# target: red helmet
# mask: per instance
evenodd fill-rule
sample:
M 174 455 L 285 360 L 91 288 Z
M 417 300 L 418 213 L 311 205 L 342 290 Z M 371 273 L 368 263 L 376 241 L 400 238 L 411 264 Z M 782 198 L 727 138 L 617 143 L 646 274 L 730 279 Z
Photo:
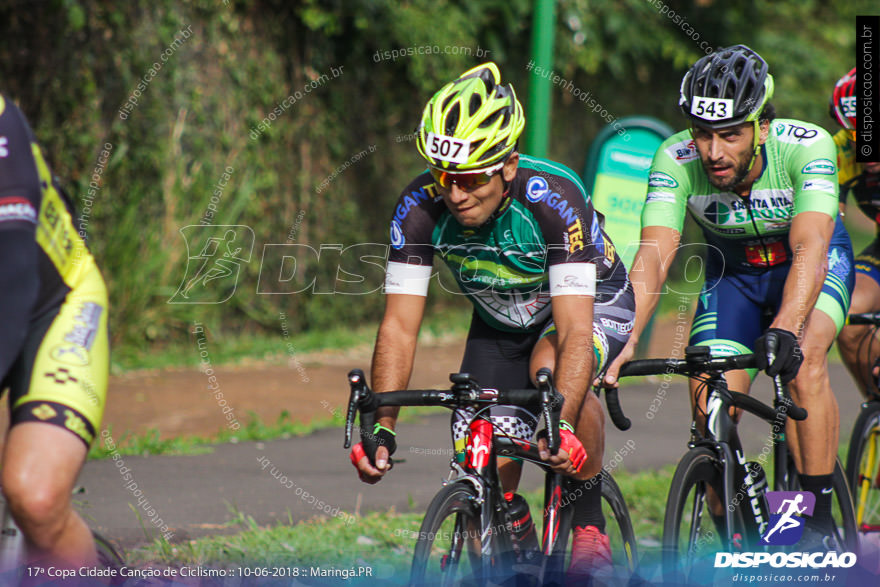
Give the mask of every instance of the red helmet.
M 850 72 L 838 80 L 833 91 L 829 107 L 829 112 L 831 116 L 835 121 L 846 129 L 851 131 L 855 131 L 857 123 L 856 118 L 856 98 L 855 94 L 856 80 L 856 68 L 853 68 Z

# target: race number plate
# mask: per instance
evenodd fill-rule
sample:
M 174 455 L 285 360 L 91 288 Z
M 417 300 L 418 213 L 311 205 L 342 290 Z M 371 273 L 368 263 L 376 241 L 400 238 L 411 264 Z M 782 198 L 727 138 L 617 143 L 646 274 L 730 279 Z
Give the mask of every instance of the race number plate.
M 470 142 L 452 137 L 436 134 L 429 132 L 427 136 L 426 147 L 429 155 L 437 159 L 458 164 L 466 163 L 470 150 Z

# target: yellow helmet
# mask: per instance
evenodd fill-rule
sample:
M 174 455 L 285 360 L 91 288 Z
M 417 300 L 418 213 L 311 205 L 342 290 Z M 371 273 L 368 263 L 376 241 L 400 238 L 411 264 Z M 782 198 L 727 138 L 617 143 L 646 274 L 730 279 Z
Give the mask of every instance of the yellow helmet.
M 452 172 L 464 172 L 487 169 L 500 164 L 514 149 L 525 124 L 523 109 L 517 98 L 512 84 L 500 85 L 501 77 L 497 64 L 489 62 L 468 70 L 457 79 L 447 84 L 433 96 L 424 109 L 416 143 L 419 152 L 431 166 Z

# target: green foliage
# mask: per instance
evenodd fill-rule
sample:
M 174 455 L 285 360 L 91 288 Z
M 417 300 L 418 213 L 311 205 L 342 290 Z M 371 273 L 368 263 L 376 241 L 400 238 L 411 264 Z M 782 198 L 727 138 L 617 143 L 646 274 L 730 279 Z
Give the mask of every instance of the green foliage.
M 449 1 L 319 0 L 196 0 L 117 3 L 106 0 L 52 0 L 0 4 L 0 71 L 4 90 L 22 106 L 54 168 L 79 204 L 84 204 L 103 144 L 113 149 L 91 209 L 86 230 L 110 287 L 112 340 L 132 354 L 153 345 L 185 342 L 193 320 L 201 320 L 216 338 L 279 332 L 279 313 L 286 313 L 291 331 L 321 332 L 332 326 L 375 323 L 382 311 L 382 295 L 376 291 L 365 295 L 257 294 L 265 244 L 388 243 L 387 222 L 398 192 L 423 167 L 409 138 L 430 95 L 456 74 L 486 59 L 496 60 L 526 102 L 533 2 L 526 0 Z M 648 1 L 559 0 L 556 7 L 555 70 L 616 115 L 653 114 L 680 128 L 676 94 L 682 73 L 703 53 L 700 42 L 716 47 L 744 41 L 768 59 L 777 83 L 776 107 L 781 115 L 816 121 L 831 129 L 826 104 L 833 82 L 853 65 L 855 15 L 872 12 L 869 2 L 828 3 L 790 0 L 768 3 L 720 2 L 716 0 Z M 225 304 L 167 304 L 184 277 L 188 253 L 179 229 L 202 221 L 226 166 L 235 169 L 219 200 L 213 224 L 245 224 L 255 231 L 255 247 L 249 263 L 243 265 L 235 294 Z M 554 87 L 550 156 L 579 170 L 591 139 L 606 123 L 562 87 Z M 322 284 L 337 284 L 337 266 L 325 259 L 307 260 L 296 271 L 308 271 Z M 262 272 L 279 294 L 308 286 L 308 280 L 279 281 L 281 258 Z M 460 297 L 439 293 L 431 304 L 467 311 Z M 274 113 L 285 99 L 319 82 L 282 113 Z M 371 290 L 377 290 L 382 280 L 359 264 Z M 119 112 L 136 91 L 137 106 L 125 117 Z M 271 124 L 253 140 L 255 128 L 271 116 Z M 372 146 L 376 149 L 355 162 L 351 158 Z M 404 51 L 403 57 L 383 58 L 392 51 Z M 404 52 L 430 47 L 430 54 Z M 299 214 L 302 224 L 291 238 Z M 477 48 L 490 53 L 478 59 Z

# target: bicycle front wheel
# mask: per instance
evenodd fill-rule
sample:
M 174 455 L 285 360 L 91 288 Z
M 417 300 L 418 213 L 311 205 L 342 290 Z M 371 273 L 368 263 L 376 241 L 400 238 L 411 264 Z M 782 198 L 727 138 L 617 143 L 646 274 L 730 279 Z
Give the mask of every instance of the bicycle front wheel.
M 686 453 L 677 466 L 670 488 L 664 520 L 662 563 L 666 578 L 677 577 L 682 572 L 686 580 L 708 579 L 714 572 L 714 557 L 716 552 L 729 550 L 725 520 L 722 465 L 715 453 L 706 447 L 695 447 Z M 735 520 L 738 512 L 734 512 Z
M 850 440 L 846 471 L 854 503 L 856 525 L 859 531 L 865 533 L 880 533 L 880 402 L 872 401 L 864 405 L 855 423 Z
M 124 559 L 114 547 L 111 542 L 96 532 L 92 531 L 93 538 L 97 554 L 97 564 L 99 569 L 111 569 L 116 572 L 112 575 L 115 578 L 110 581 L 110 585 L 120 585 L 125 582 L 125 578 L 119 576 L 119 571 L 125 564 Z
M 420 530 L 415 549 L 409 585 L 475 586 L 485 584 L 481 545 L 481 515 L 475 488 L 468 482 L 459 481 L 448 484 L 435 496 L 428 508 Z
M 610 540 L 613 559 L 615 566 L 626 569 L 631 573 L 635 573 L 638 559 L 636 540 L 627 506 L 621 491 L 611 474 L 603 471 L 602 476 L 602 488 L 603 510 L 606 520 L 606 531 Z

